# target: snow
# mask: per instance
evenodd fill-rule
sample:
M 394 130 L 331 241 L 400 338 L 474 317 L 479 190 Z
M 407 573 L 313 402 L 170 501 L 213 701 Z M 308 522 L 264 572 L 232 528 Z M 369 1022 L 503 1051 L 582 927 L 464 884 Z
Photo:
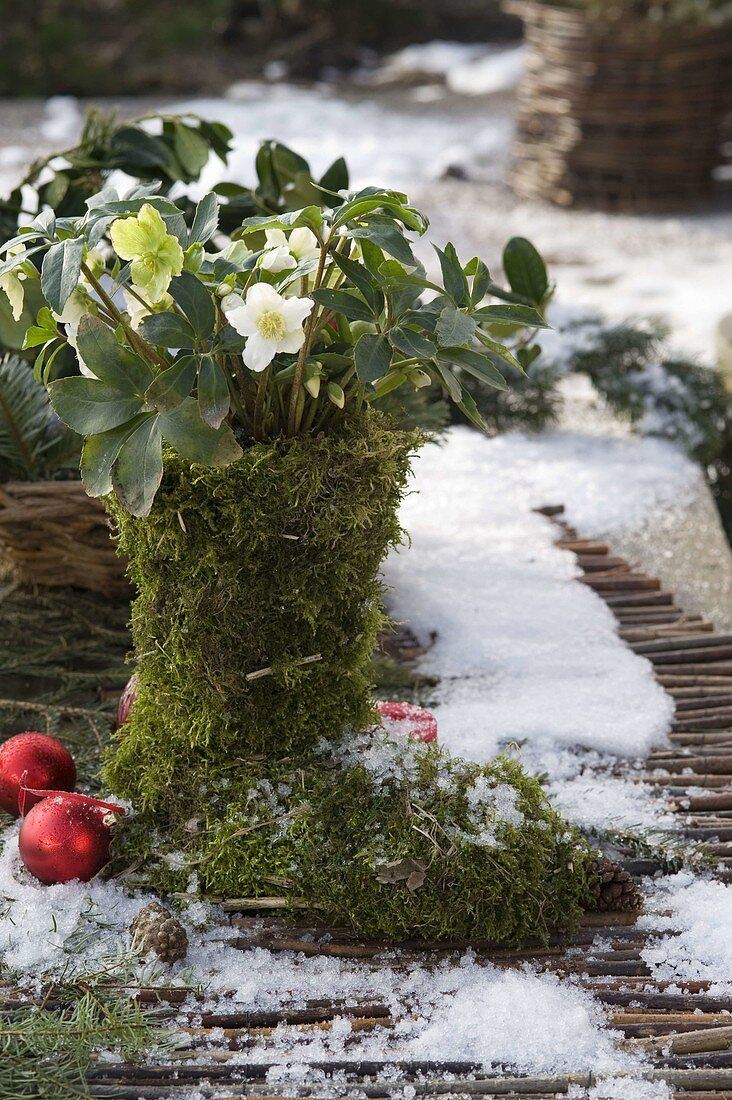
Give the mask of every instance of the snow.
M 233 86 L 227 99 L 199 99 L 175 105 L 175 112 L 191 112 L 226 123 L 235 133 L 234 147 L 225 173 L 216 161 L 208 165 L 195 193 L 203 193 L 223 177 L 245 183 L 252 183 L 254 160 L 261 140 L 274 138 L 293 147 L 309 161 L 318 176 L 338 157 L 346 156 L 353 186 L 362 187 L 377 182 L 408 189 L 425 180 L 439 179 L 452 164 L 482 164 L 487 170 L 505 150 L 511 133 L 508 119 L 492 119 L 488 125 L 482 124 L 478 114 L 471 111 L 457 115 L 445 110 L 409 109 L 408 103 L 388 104 L 338 93 L 326 86 L 306 88 L 285 84 L 264 87 L 254 81 Z
M 453 428 L 444 444 L 425 448 L 415 463 L 414 490 L 402 507 L 401 520 L 410 537 L 409 547 L 389 556 L 385 570 L 392 614 L 425 639 L 435 630 L 438 639 L 418 664 L 422 673 L 439 677 L 435 707 L 442 745 L 463 756 L 487 761 L 508 742 L 526 742 L 521 755 L 544 771 L 548 753 L 575 747 L 634 758 L 662 742 L 672 717 L 672 701 L 654 681 L 651 664 L 633 654 L 618 638 L 614 616 L 593 591 L 578 583 L 574 556 L 555 547 L 558 530 L 549 520 L 530 511 L 541 504 L 565 502 L 568 519 L 589 535 L 637 523 L 654 509 L 685 500 L 697 478 L 695 468 L 668 445 L 655 440 L 632 441 L 554 434 L 530 439 L 513 433 L 490 440 L 467 428 Z
M 690 872 L 684 871 L 654 882 L 646 913 L 639 919 L 639 926 L 656 928 L 669 933 L 658 940 L 652 941 L 641 952 L 656 978 L 673 980 L 709 980 L 720 991 L 732 992 L 732 885 L 694 877 Z
M 469 96 L 488 95 L 512 90 L 519 84 L 524 64 L 524 48 L 520 46 L 506 47 L 487 44 L 471 44 L 459 42 L 436 40 L 428 43 L 411 45 L 391 55 L 370 77 L 369 83 L 381 84 L 403 80 L 426 78 L 439 78 L 449 90 L 457 94 Z
M 512 739 L 527 766 L 550 773 L 550 792 L 567 815 L 603 828 L 638 822 L 669 825 L 649 790 L 610 773 L 620 757 L 634 758 L 662 740 L 671 718 L 671 702 L 653 681 L 650 665 L 619 641 L 611 614 L 600 598 L 578 582 L 574 556 L 554 546 L 558 529 L 531 507 L 560 500 L 587 534 L 683 499 L 693 482 L 688 462 L 664 444 L 554 434 L 533 440 L 516 435 L 490 440 L 468 429 L 455 428 L 442 446 L 428 446 L 415 466 L 414 491 L 405 502 L 402 519 L 412 535 L 412 546 L 390 557 L 386 569 L 396 613 L 420 632 L 439 631 L 436 643 L 422 660 L 422 668 L 441 677 L 437 710 L 441 742 L 450 749 L 483 761 Z M 393 956 L 377 963 L 246 948 L 246 932 L 221 926 L 221 914 L 194 899 L 184 914 L 190 941 L 189 956 L 166 974 L 166 983 L 202 987 L 204 1000 L 183 1007 L 196 1012 L 225 995 L 227 1005 L 264 1011 L 326 998 L 346 1005 L 385 1004 L 395 1026 L 355 1032 L 349 1017 L 340 1017 L 329 1030 L 281 1028 L 233 1055 L 234 1062 L 272 1062 L 271 1082 L 316 1081 L 318 1061 L 398 1060 L 466 1061 L 487 1069 L 539 1074 L 593 1071 L 604 1076 L 622 1100 L 666 1100 L 660 1086 L 642 1081 L 644 1060 L 620 1049 L 602 1006 L 573 979 L 483 963 L 473 953 L 421 965 Z M 150 897 L 129 895 L 113 880 L 44 888 L 18 864 L 16 823 L 5 831 L 0 863 L 0 956 L 24 987 L 66 967 L 92 967 L 124 946 L 128 924 Z M 667 928 L 681 928 L 681 935 L 647 947 L 647 962 L 662 974 L 713 974 L 718 982 L 731 972 L 729 895 L 724 887 L 677 876 L 658 890 L 658 908 L 674 910 Z M 376 775 L 388 775 L 396 755 L 424 751 L 407 739 L 396 745 L 378 734 L 371 741 L 354 740 L 352 753 Z M 516 820 L 514 793 L 499 784 L 488 793 L 494 799 L 496 820 Z M 263 788 L 256 796 L 277 801 L 278 791 Z M 489 822 L 484 843 L 496 842 Z M 244 948 L 228 942 L 242 936 Z

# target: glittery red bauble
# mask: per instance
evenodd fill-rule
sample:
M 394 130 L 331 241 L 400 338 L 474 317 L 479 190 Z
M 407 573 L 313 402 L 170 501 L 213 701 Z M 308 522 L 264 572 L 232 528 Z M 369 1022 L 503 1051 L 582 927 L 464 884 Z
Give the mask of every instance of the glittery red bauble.
M 108 862 L 112 826 L 116 815 L 125 813 L 122 808 L 79 794 L 60 791 L 23 791 L 21 795 L 21 809 L 25 811 L 18 839 L 19 850 L 22 861 L 31 873 L 44 884 L 52 885 L 75 880 L 88 881 Z
M 72 756 L 62 744 L 53 738 L 39 732 L 28 731 L 15 735 L 0 746 L 0 808 L 15 816 L 19 816 L 18 797 L 21 786 L 33 788 L 72 791 L 76 782 L 76 769 Z
M 127 721 L 133 706 L 136 700 L 138 682 L 137 677 L 134 673 L 126 685 L 119 699 L 117 715 L 117 728 L 122 727 Z
M 395 736 L 406 734 L 412 739 L 425 743 L 437 743 L 437 721 L 434 715 L 428 710 L 411 703 L 401 702 L 387 702 L 381 701 L 376 703 L 376 708 L 381 717 L 385 729 L 390 735 Z

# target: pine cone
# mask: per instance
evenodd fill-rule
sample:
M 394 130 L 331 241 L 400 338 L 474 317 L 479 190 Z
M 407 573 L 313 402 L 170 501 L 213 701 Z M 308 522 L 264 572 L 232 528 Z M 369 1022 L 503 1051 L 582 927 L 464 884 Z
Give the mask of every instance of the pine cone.
M 587 867 L 587 876 L 591 902 L 589 906 L 590 911 L 608 912 L 613 911 L 633 911 L 641 909 L 643 905 L 643 895 L 638 885 L 628 872 L 618 863 L 601 856 L 591 859 Z
M 143 955 L 153 952 L 165 963 L 171 964 L 185 957 L 188 949 L 188 939 L 184 926 L 169 911 L 157 902 L 153 902 L 144 907 L 133 920 L 129 930 L 133 940 L 133 947 Z

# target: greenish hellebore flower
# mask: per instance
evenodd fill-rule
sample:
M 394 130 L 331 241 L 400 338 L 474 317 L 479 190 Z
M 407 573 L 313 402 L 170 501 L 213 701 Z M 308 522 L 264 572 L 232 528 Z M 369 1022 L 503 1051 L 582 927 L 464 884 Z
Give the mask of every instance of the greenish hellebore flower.
M 180 275 L 183 269 L 184 257 L 182 249 L 177 239 L 167 232 L 164 220 L 157 210 L 149 204 L 144 204 L 136 216 L 118 219 L 111 224 L 110 235 L 113 247 L 120 258 L 132 261 L 131 273 L 134 282 L 144 293 L 146 298 L 151 304 L 159 301 L 166 292 L 173 277 Z

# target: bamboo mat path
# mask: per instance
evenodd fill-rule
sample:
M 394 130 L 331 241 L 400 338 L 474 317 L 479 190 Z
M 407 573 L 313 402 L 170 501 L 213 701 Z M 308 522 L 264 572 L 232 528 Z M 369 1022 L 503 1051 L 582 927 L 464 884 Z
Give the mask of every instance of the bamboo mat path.
M 387 1005 L 374 1000 L 354 1005 L 322 1000 L 273 1012 L 247 1012 L 223 991 L 214 1002 L 190 990 L 155 988 L 139 990 L 140 1002 L 158 1007 L 185 1030 L 186 1045 L 159 1065 L 96 1064 L 88 1081 L 88 1096 L 159 1100 L 293 1096 L 315 1098 L 334 1094 L 375 1098 L 397 1095 L 425 1096 L 531 1097 L 538 1100 L 569 1094 L 585 1098 L 596 1083 L 592 1073 L 537 1078 L 490 1072 L 468 1062 L 375 1062 L 358 1059 L 359 1035 L 391 1030 L 398 1023 Z M 678 816 L 680 836 L 698 845 L 722 881 L 732 881 L 732 635 L 718 635 L 702 615 L 685 613 L 658 579 L 639 572 L 601 541 L 583 538 L 561 520 L 561 506 L 538 509 L 559 524 L 558 545 L 576 555 L 583 575 L 578 579 L 604 599 L 618 621 L 620 635 L 629 647 L 652 662 L 657 680 L 678 705 L 667 748 L 655 750 L 632 777 L 657 787 L 666 808 Z M 632 1075 L 667 1081 L 677 1100 L 732 1100 L 732 995 L 720 995 L 708 981 L 669 982 L 654 978 L 641 953 L 663 934 L 655 928 L 637 928 L 636 914 L 587 913 L 574 935 L 554 935 L 547 946 L 527 942 L 520 951 L 473 943 L 477 957 L 503 968 L 517 968 L 528 962 L 538 970 L 569 977 L 591 991 L 607 1010 L 609 1026 L 621 1033 L 623 1046 L 648 1054 L 647 1070 Z M 241 899 L 223 904 L 236 947 L 356 960 L 365 967 L 431 965 L 466 950 L 467 944 L 404 943 L 398 946 L 358 942 L 345 931 L 284 923 Z M 310 1063 L 322 1076 L 321 1085 L 274 1078 L 267 1057 L 268 1038 L 276 1028 L 302 1036 L 329 1031 L 342 1016 L 353 1024 L 347 1048 L 354 1060 Z M 625 865 L 635 873 L 652 873 L 660 865 L 628 854 Z M 0 1013 L 22 1003 L 13 989 L 0 990 Z M 249 1050 L 258 1061 L 246 1061 Z

